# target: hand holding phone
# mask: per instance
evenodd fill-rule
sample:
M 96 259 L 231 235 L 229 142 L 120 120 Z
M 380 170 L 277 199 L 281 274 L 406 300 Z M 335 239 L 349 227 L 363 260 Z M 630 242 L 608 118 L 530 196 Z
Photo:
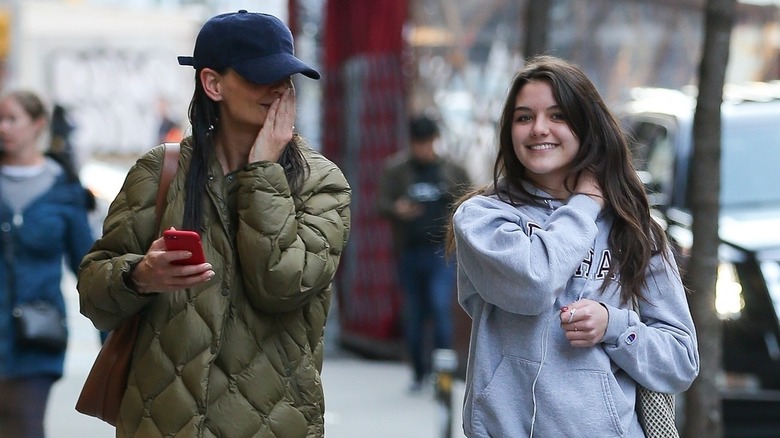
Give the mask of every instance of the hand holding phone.
M 206 261 L 199 234 L 193 231 L 169 229 L 164 231 L 163 235 L 166 249 L 166 251 L 188 251 L 193 255 L 186 259 L 172 261 L 171 263 L 177 265 L 189 265 L 206 263 Z

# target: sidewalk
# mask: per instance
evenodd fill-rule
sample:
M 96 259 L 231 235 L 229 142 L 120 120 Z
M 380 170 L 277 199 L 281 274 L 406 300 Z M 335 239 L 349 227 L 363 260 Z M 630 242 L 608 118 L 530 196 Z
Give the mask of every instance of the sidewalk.
M 432 388 L 417 394 L 407 393 L 410 376 L 409 368 L 404 363 L 369 360 L 344 351 L 329 341 L 322 375 L 326 399 L 326 438 L 443 438 L 440 425 L 444 417 L 441 408 L 436 404 Z M 98 333 L 87 319 L 78 313 L 78 298 L 73 277 L 64 280 L 71 335 L 65 366 L 65 375 L 53 388 L 46 416 L 48 438 L 97 438 L 114 436 L 114 428 L 107 424 L 76 412 L 74 406 L 84 380 L 99 349 Z M 453 436 L 448 438 L 462 438 L 460 407 L 462 402 L 463 382 L 456 381 L 453 393 Z

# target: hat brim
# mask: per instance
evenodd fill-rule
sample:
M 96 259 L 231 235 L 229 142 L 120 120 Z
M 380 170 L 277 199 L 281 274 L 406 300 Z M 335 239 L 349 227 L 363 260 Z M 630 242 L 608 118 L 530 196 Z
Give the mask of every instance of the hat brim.
M 241 76 L 252 83 L 265 85 L 272 84 L 298 73 L 302 74 L 313 79 L 321 79 L 320 73 L 307 65 L 297 58 L 291 55 L 282 53 L 264 57 L 235 62 L 231 67 Z

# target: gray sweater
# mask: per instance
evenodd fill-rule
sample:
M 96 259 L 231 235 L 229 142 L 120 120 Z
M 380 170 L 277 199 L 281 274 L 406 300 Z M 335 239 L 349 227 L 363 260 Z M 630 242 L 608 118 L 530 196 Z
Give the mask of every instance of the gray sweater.
M 551 200 L 546 208 L 532 205 L 512 206 L 492 196 L 476 196 L 463 203 L 453 215 L 457 249 L 459 302 L 472 319 L 463 417 L 465 434 L 470 437 L 529 437 L 532 429 L 535 437 L 644 437 L 635 413 L 636 383 L 657 391 L 676 394 L 687 389 L 698 374 L 699 362 L 695 330 L 673 255 L 654 257 L 648 270 L 647 288 L 643 292 L 651 304 L 640 302 L 641 320 L 630 304 L 621 304 L 619 285 L 614 281 L 603 293 L 599 290 L 613 259 L 606 243 L 612 221 L 611 214 L 601 213 L 598 204 L 585 195 L 575 195 L 565 204 Z M 609 312 L 608 328 L 600 345 L 588 348 L 571 347 L 560 325 L 560 308 L 582 298 L 601 302 Z

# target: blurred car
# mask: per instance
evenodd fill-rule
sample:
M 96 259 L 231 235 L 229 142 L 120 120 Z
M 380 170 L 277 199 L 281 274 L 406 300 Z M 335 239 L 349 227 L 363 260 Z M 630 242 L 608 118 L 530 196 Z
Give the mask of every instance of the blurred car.
M 719 228 L 719 263 L 716 288 L 716 308 L 723 325 L 723 365 L 726 374 L 722 384 L 724 431 L 726 437 L 780 437 L 780 312 L 780 164 L 780 83 L 755 83 L 747 85 L 725 87 L 722 107 L 721 204 Z M 631 136 L 636 168 L 649 190 L 655 216 L 666 228 L 670 241 L 678 253 L 678 262 L 684 267 L 692 242 L 690 205 L 687 192 L 692 159 L 693 117 L 696 102 L 694 97 L 681 91 L 658 89 L 635 89 L 632 94 L 632 99 L 621 112 L 621 118 Z

